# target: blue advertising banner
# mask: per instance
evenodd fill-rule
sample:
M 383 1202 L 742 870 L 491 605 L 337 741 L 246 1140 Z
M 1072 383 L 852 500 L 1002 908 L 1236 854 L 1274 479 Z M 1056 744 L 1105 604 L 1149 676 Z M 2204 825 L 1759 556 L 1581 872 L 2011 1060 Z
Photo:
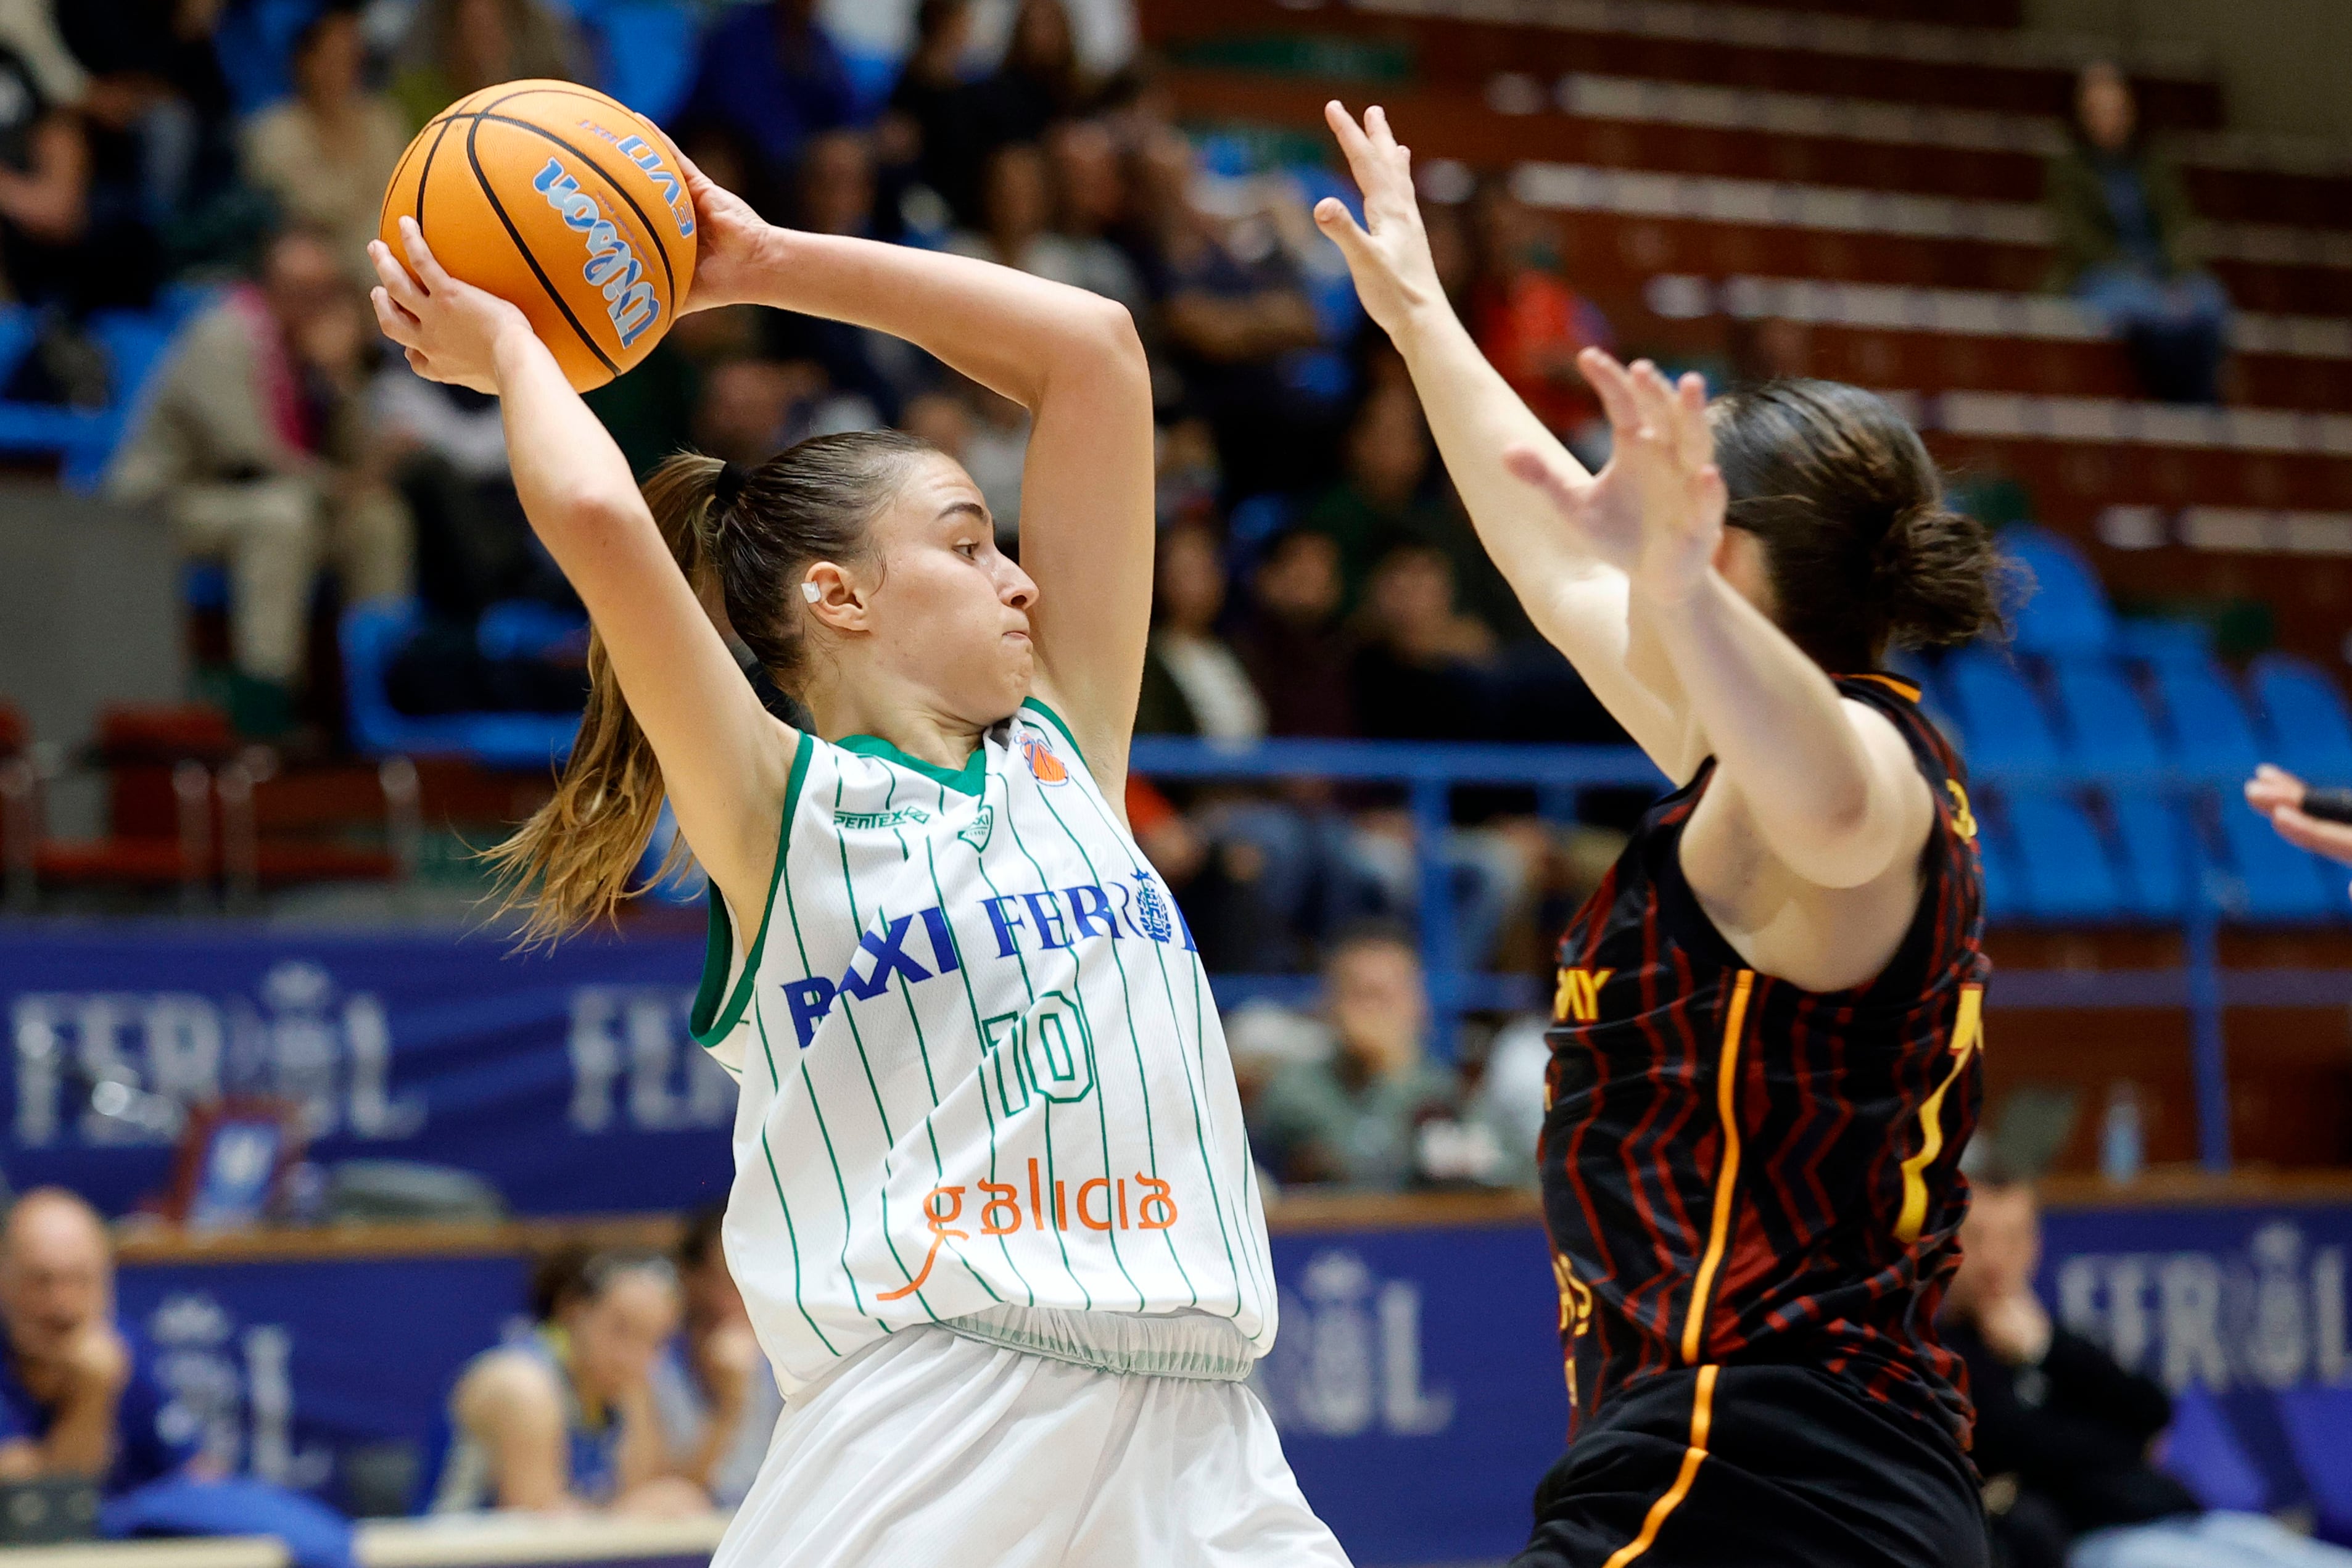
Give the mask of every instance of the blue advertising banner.
M 686 1016 L 701 960 L 698 942 L 573 940 L 550 953 L 517 954 L 493 936 L 204 934 L 162 925 L 97 928 L 86 934 L 0 934 L 0 1012 L 10 1038 L 0 1082 L 0 1170 L 16 1187 L 59 1182 L 118 1214 L 163 1188 L 188 1109 L 233 1094 L 270 1095 L 298 1105 L 310 1159 L 390 1158 L 456 1165 L 484 1176 L 522 1214 L 677 1209 L 725 1195 L 735 1087 L 688 1037 Z

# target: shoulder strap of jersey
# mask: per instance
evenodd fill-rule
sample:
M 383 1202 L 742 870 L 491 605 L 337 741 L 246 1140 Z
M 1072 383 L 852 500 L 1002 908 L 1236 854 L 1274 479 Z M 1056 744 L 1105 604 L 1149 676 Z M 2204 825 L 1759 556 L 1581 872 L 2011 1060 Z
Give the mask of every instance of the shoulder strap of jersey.
M 1966 766 L 1948 740 L 1920 707 L 1921 689 L 1915 682 L 1896 675 L 1875 671 L 1832 677 L 1842 696 L 1860 701 L 1888 718 L 1903 736 L 1937 796 L 1940 817 L 1963 839 L 1975 837 L 1975 820 L 1969 806 Z

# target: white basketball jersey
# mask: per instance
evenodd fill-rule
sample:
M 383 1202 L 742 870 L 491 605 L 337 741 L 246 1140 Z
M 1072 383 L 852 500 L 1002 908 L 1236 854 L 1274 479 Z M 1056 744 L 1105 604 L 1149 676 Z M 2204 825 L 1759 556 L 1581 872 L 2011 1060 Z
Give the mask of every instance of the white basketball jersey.
M 1247 1354 L 1263 1354 L 1276 1332 L 1275 1294 L 1258 1193 L 1227 1050 L 1200 958 L 1171 897 L 1098 791 L 1060 718 L 1035 700 L 993 730 L 961 772 L 918 760 L 873 737 L 802 741 L 791 774 L 774 882 L 746 963 L 717 898 L 693 1031 L 740 1082 L 725 1252 L 763 1346 L 788 1395 L 878 1336 L 918 1323 L 990 1321 L 1004 1342 L 1024 1343 L 1052 1321 L 1115 1325 L 1080 1313 L 1223 1319 Z

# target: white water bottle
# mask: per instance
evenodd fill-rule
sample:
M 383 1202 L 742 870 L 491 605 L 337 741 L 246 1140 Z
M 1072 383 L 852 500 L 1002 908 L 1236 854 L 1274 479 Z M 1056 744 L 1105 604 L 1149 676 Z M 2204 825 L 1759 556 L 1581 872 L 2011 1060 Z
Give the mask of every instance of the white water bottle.
M 2109 1086 L 2103 1117 L 2100 1143 L 2100 1166 L 2103 1177 L 2111 1184 L 2125 1184 L 2134 1181 L 2141 1172 L 2145 1162 L 2144 1124 L 2137 1086 L 2129 1080 L 2117 1080 Z

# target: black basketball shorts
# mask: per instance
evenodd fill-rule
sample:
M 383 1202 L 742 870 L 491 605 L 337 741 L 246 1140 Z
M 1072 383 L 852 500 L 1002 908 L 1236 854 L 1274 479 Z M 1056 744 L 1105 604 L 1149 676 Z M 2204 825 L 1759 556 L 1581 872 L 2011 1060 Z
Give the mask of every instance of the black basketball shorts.
M 1989 1546 L 1978 1481 L 1958 1447 L 1903 1412 L 1877 1406 L 1823 1373 L 1801 1366 L 1705 1366 L 1653 1377 L 1609 1402 L 1538 1485 L 1532 1537 L 1511 1568 L 1989 1568 Z

